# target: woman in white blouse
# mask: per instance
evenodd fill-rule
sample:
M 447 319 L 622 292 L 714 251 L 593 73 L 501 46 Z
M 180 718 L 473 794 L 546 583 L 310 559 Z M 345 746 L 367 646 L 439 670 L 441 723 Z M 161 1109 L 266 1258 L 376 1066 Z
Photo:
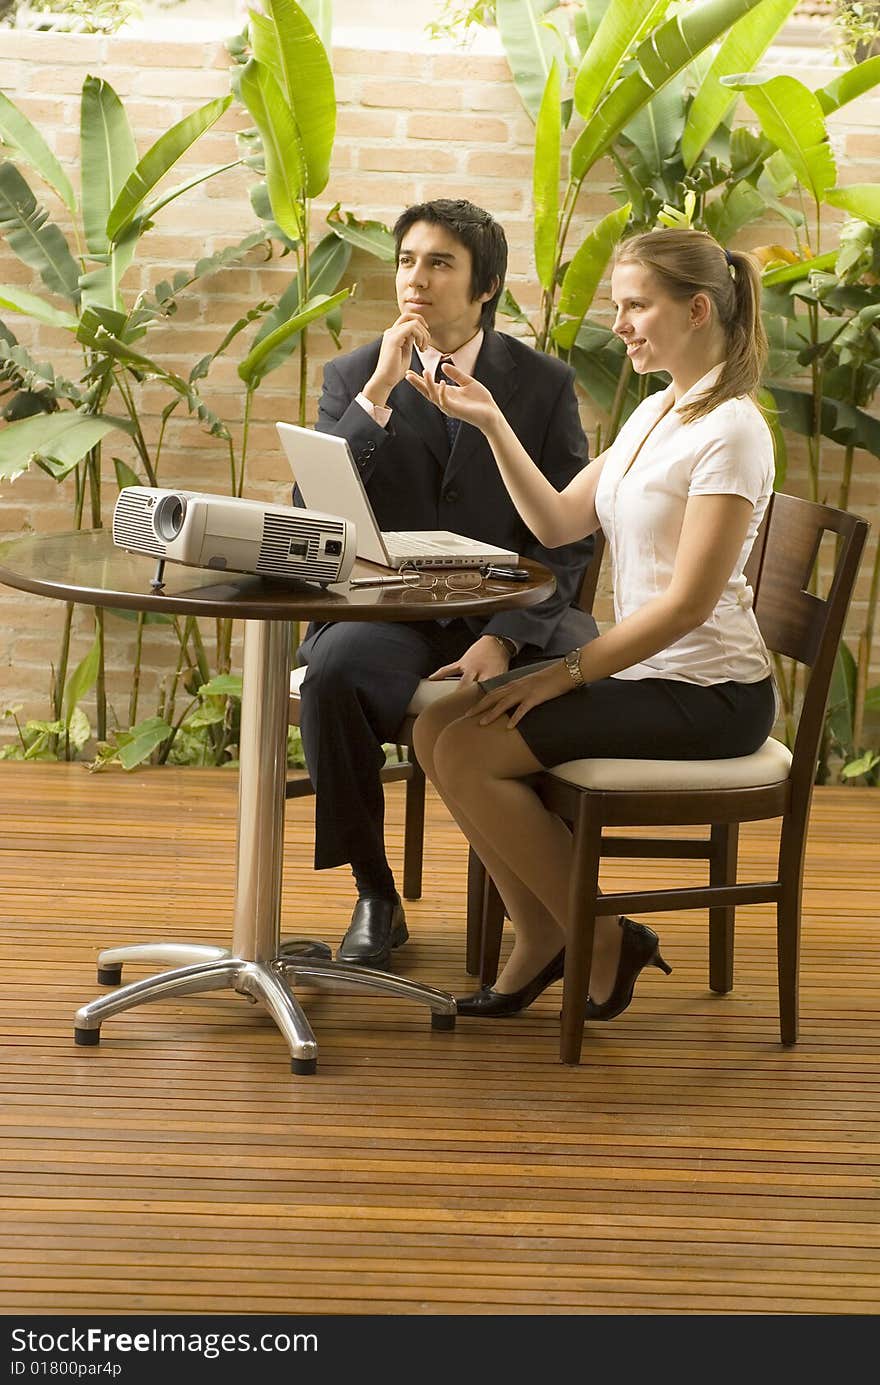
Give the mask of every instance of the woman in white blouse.
M 612 444 L 560 494 L 531 462 L 484 385 L 450 367 L 455 388 L 409 373 L 410 383 L 445 412 L 483 430 L 511 496 L 529 526 L 548 548 L 568 543 L 602 527 L 612 557 L 615 625 L 567 657 L 484 689 L 463 677 L 457 690 L 420 716 L 414 732 L 419 759 L 496 883 L 514 927 L 515 945 L 496 983 L 458 1001 L 458 1013 L 491 1017 L 517 1013 L 562 975 L 572 840 L 568 830 L 525 781 L 540 768 L 586 757 L 698 759 L 749 754 L 762 744 L 774 723 L 775 703 L 769 660 L 753 612 L 743 568 L 772 490 L 774 469 L 771 434 L 754 398 L 767 345 L 759 312 L 760 280 L 756 263 L 745 254 L 727 252 L 707 234 L 691 230 L 659 230 L 634 237 L 617 248 L 611 283 L 616 312 L 614 326 L 637 373 L 666 371 L 672 383 L 637 407 Z M 587 1018 L 609 1019 L 628 1006 L 640 970 L 650 963 L 668 972 L 653 929 L 606 915 L 597 920 Z

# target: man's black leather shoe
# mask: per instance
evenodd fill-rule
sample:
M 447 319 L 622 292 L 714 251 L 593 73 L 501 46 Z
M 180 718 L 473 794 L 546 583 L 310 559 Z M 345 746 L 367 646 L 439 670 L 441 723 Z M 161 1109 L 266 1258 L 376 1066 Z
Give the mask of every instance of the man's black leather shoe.
M 336 954 L 338 960 L 384 970 L 389 966 L 392 949 L 400 946 L 409 938 L 403 908 L 399 899 L 395 902 L 385 898 L 363 897 L 358 899 L 348 929 Z

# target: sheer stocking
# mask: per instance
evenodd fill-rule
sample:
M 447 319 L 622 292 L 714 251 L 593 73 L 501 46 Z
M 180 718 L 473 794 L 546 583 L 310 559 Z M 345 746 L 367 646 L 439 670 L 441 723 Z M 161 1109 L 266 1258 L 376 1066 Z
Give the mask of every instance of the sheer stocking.
M 542 768 L 520 735 L 510 730 L 505 719 L 485 726 L 465 714 L 481 697 L 479 690 L 471 687 L 449 695 L 422 714 L 415 725 L 415 743 L 419 761 L 497 885 L 514 928 L 515 945 L 494 987 L 501 992 L 515 991 L 530 980 L 564 946 L 572 856 L 571 834 L 559 817 L 547 811 L 524 777 Z M 590 994 L 599 1003 L 610 993 L 616 973 L 621 939 L 616 916 L 600 916 L 596 922 Z

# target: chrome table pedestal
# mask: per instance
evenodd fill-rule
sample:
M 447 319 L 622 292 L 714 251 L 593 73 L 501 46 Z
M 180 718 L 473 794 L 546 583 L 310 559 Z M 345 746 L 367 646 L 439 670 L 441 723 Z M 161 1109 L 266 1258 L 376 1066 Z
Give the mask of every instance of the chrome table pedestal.
M 77 1045 L 99 1044 L 102 1022 L 129 1009 L 152 1001 L 229 989 L 263 1005 L 280 1029 L 290 1049 L 292 1071 L 302 1075 L 316 1072 L 318 1050 L 315 1036 L 291 986 L 301 983 L 330 990 L 352 990 L 413 1000 L 430 1008 L 433 1028 L 454 1029 L 456 1009 L 453 995 L 392 975 L 331 960 L 327 945 L 305 939 L 279 946 L 285 799 L 288 696 L 292 626 L 289 620 L 247 620 L 245 624 L 235 896 L 232 950 L 188 943 L 148 943 L 105 949 L 98 958 L 98 981 L 118 984 L 124 962 L 184 963 L 172 969 L 126 985 L 81 1007 L 76 1013 L 74 1034 Z

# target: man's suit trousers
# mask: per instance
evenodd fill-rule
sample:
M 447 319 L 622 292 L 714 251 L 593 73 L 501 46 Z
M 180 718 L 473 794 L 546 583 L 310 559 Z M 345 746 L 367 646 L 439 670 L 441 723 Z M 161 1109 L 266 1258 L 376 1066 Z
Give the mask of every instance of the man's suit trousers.
M 315 790 L 315 866 L 318 870 L 354 861 L 365 862 L 384 859 L 384 793 L 379 773 L 384 763 L 383 743 L 392 743 L 420 680 L 444 665 L 455 661 L 473 644 L 474 634 L 457 618 L 444 627 L 435 622 L 401 623 L 337 623 L 321 626 L 307 637 L 300 649 L 300 661 L 308 663 L 301 689 L 300 728 L 309 771 Z

